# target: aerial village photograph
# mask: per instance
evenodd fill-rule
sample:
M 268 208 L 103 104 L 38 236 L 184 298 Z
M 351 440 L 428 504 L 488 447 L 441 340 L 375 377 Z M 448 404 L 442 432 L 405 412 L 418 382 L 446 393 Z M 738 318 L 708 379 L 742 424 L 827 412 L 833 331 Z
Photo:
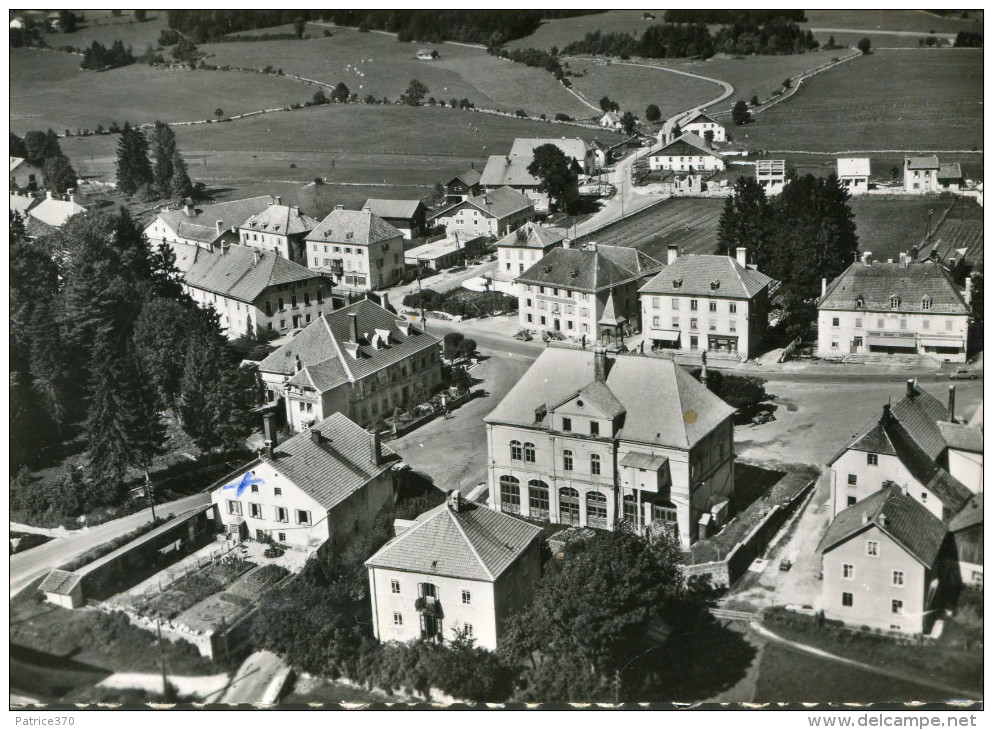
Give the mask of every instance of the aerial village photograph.
M 9 9 L 9 722 L 67 725 L 90 709 L 443 709 L 754 707 L 833 713 L 882 707 L 974 727 L 983 702 L 984 10 L 695 9 Z

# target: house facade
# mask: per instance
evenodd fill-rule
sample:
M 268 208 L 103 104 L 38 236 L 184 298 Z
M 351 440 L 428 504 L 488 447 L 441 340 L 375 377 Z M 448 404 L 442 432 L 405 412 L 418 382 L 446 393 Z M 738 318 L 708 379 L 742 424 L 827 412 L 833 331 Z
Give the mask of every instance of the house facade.
M 238 231 L 241 225 L 251 217 L 262 213 L 278 200 L 269 196 L 260 196 L 207 205 L 187 204 L 177 209 L 163 208 L 152 222 L 145 228 L 144 233 L 149 242 L 159 244 L 174 244 L 179 243 L 198 246 L 208 249 L 218 248 L 223 244 L 239 243 L 240 237 Z
M 871 163 L 869 158 L 837 158 L 837 176 L 844 189 L 852 196 L 867 194 L 869 179 L 871 171 Z
M 397 535 L 367 561 L 372 606 L 374 635 L 381 641 L 450 640 L 460 631 L 476 640 L 476 645 L 493 651 L 497 649 L 507 621 L 526 604 L 541 575 L 540 543 L 541 528 L 516 518 L 464 500 L 454 491 L 448 495 L 445 503 L 409 521 L 396 521 Z
M 844 510 L 834 518 L 818 548 L 823 557 L 822 607 L 825 617 L 852 625 L 902 633 L 921 634 L 927 632 L 934 617 L 931 612 L 938 585 L 938 556 L 947 531 L 945 524 L 895 484 Z
M 938 174 L 940 166 L 937 156 L 925 156 L 923 157 L 905 157 L 904 166 L 904 183 L 905 191 L 910 194 L 926 194 L 938 192 Z
M 44 178 L 42 169 L 23 158 L 11 156 L 9 160 L 9 187 L 13 189 L 32 191 L 44 188 Z
M 948 529 L 951 540 L 952 554 L 951 565 L 953 579 L 962 585 L 982 588 L 984 581 L 984 536 L 983 517 L 984 499 L 983 492 L 973 497 L 961 511 L 949 523 Z
M 737 258 L 713 255 L 679 255 L 676 246 L 669 246 L 668 266 L 639 289 L 642 327 L 646 341 L 656 349 L 721 352 L 746 360 L 756 354 L 767 329 L 771 289 L 777 282 L 747 265 L 746 248 L 737 249 Z
M 535 210 L 531 199 L 509 187 L 501 187 L 466 200 L 449 207 L 436 214 L 433 220 L 436 225 L 442 225 L 449 235 L 457 235 L 463 240 L 484 236 L 495 237 L 503 236 L 532 220 Z
M 767 197 L 781 194 L 786 183 L 786 171 L 785 160 L 760 160 L 755 162 L 755 168 L 756 180 L 765 193 Z
M 502 238 L 496 243 L 497 255 L 497 268 L 493 276 L 496 281 L 511 282 L 539 261 L 554 248 L 562 247 L 565 239 L 565 230 L 560 228 L 551 228 L 532 223 L 528 223 Z
M 237 539 L 271 540 L 294 549 L 340 548 L 346 545 L 360 532 L 370 528 L 379 510 L 395 498 L 394 469 L 400 458 L 392 450 L 380 444 L 378 434 L 367 432 L 341 414 L 335 414 L 312 428 L 281 443 L 277 440 L 273 414 L 267 414 L 265 422 L 266 449 L 256 458 L 215 484 L 210 493 L 218 529 Z
M 719 171 L 725 169 L 725 162 L 721 154 L 707 147 L 703 139 L 691 133 L 683 133 L 680 137 L 668 143 L 649 157 L 649 168 L 654 171 L 663 170 L 684 171 Z
M 604 351 L 548 348 L 486 419 L 489 460 L 488 475 L 490 507 L 507 513 L 562 524 L 613 530 L 624 521 L 640 535 L 659 530 L 676 533 L 684 547 L 716 531 L 727 516 L 728 502 L 734 491 L 732 409 L 671 360 L 627 355 L 608 358 Z
M 305 237 L 318 224 L 317 220 L 301 212 L 299 207 L 282 205 L 278 196 L 265 210 L 248 218 L 239 228 L 239 242 L 244 246 L 272 252 L 287 259 L 303 266 L 307 265 Z
M 370 198 L 363 204 L 363 210 L 368 209 L 372 214 L 377 216 L 401 232 L 406 240 L 419 237 L 424 234 L 426 226 L 426 211 L 422 202 L 417 199 L 380 199 Z
M 366 208 L 361 211 L 345 210 L 340 204 L 306 236 L 307 264 L 313 270 L 334 275 L 338 287 L 353 291 L 372 291 L 393 286 L 402 279 L 404 266 L 403 253 L 403 233 Z
M 939 167 L 936 177 L 937 186 L 940 191 L 947 192 L 960 192 L 965 184 L 965 180 L 961 170 L 961 163 L 941 163 Z
M 614 130 L 620 130 L 622 126 L 619 113 L 612 111 L 608 111 L 599 119 L 599 125 L 603 128 Z
M 284 399 L 287 425 L 297 432 L 338 412 L 365 427 L 377 424 L 398 406 L 421 401 L 441 384 L 440 339 L 368 300 L 361 300 L 344 308 L 325 314 L 261 362 L 258 368 L 271 403 Z
M 699 112 L 688 121 L 682 123 L 681 128 L 684 131 L 695 135 L 699 138 L 705 140 L 707 132 L 713 132 L 713 142 L 723 143 L 727 141 L 726 128 L 709 116 L 701 112 Z
M 855 262 L 827 287 L 818 303 L 818 355 L 822 358 L 861 354 L 926 355 L 943 362 L 965 362 L 970 308 L 942 266 L 934 261 L 915 262 L 902 256 L 901 263 Z
M 471 197 L 475 197 L 483 192 L 483 188 L 480 183 L 481 177 L 480 173 L 473 169 L 464 172 L 454 177 L 446 183 L 446 203 L 453 204 L 466 200 Z
M 664 265 L 633 248 L 590 244 L 584 249 L 554 248 L 516 278 L 519 306 L 519 321 L 522 328 L 554 331 L 579 339 L 584 338 L 588 341 L 617 340 L 630 333 L 641 329 L 640 312 L 638 305 L 638 288 L 647 278 L 661 269 Z

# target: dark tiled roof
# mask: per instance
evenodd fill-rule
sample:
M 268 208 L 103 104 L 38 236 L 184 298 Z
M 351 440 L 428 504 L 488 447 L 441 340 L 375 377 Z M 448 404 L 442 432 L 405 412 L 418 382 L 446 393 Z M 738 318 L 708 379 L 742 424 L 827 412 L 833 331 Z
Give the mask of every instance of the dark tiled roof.
M 488 188 L 496 188 L 502 186 L 533 187 L 540 185 L 540 180 L 526 170 L 532 161 L 529 157 L 520 157 L 504 155 L 491 155 L 488 159 L 481 176 L 481 184 Z
M 52 593 L 60 595 L 69 595 L 80 581 L 83 576 L 78 573 L 57 569 L 49 573 L 39 586 L 38 590 L 47 593 Z
M 905 166 L 909 169 L 937 169 L 940 167 L 938 159 L 936 156 L 921 156 L 919 157 L 909 157 L 905 158 Z
M 734 409 L 718 398 L 671 360 L 633 355 L 621 355 L 608 360 L 607 387 L 624 409 L 623 426 L 617 438 L 634 442 L 685 449 L 697 443 L 733 415 Z M 549 416 L 535 423 L 536 408 L 554 403 L 561 403 L 592 381 L 594 372 L 594 352 L 552 347 L 545 350 L 494 410 L 485 418 L 484 422 L 550 429 Z
M 252 216 L 243 223 L 241 228 L 280 235 L 292 235 L 310 232 L 318 224 L 317 220 L 301 212 L 299 208 L 274 203 L 268 206 L 264 211 Z
M 857 300 L 861 297 L 863 304 L 861 308 L 868 311 L 907 312 L 918 313 L 928 311 L 936 313 L 968 314 L 968 308 L 961 294 L 942 267 L 932 262 L 915 263 L 905 266 L 898 263 L 870 263 L 855 262 L 829 285 L 825 294 L 818 302 L 818 308 L 828 310 L 855 310 Z M 890 305 L 890 300 L 893 295 L 899 297 L 899 304 L 894 310 Z M 929 295 L 931 302 L 929 310 L 923 310 L 923 298 Z
M 511 232 L 496 242 L 496 248 L 505 247 L 543 249 L 555 244 L 560 243 L 565 239 L 565 229 L 544 226 L 531 222 Z
M 604 383 L 593 380 L 578 391 L 570 395 L 562 401 L 551 406 L 553 410 L 577 397 L 593 406 L 607 417 L 612 419 L 625 413 L 625 408 Z
M 670 142 L 652 154 L 653 157 L 660 156 L 686 155 L 697 156 L 703 155 L 723 159 L 723 156 L 715 150 L 707 148 L 705 141 L 695 134 L 687 132 L 683 134 L 678 138 Z
M 456 181 L 460 181 L 470 187 L 474 186 L 480 183 L 481 177 L 480 173 L 473 169 L 471 169 L 457 175 L 449 181 L 449 184 Z
M 654 455 L 636 451 L 629 451 L 620 461 L 621 466 L 636 468 L 651 471 L 657 471 L 669 461 L 667 457 Z
M 390 541 L 365 562 L 366 566 L 484 581 L 495 581 L 541 535 L 541 528 L 517 518 L 497 512 L 482 505 L 463 501 L 456 513 L 445 503 L 418 517 L 415 523 Z
M 568 157 L 574 159 L 582 165 L 586 157 L 589 149 L 588 145 L 582 138 L 516 138 L 511 146 L 510 156 L 525 158 L 529 164 L 533 158 L 535 149 L 544 145 L 552 145 L 558 148 Z
M 978 453 L 983 453 L 983 433 L 981 429 L 975 426 L 939 421 L 937 425 L 943 439 L 949 448 Z
M 306 240 L 324 243 L 335 243 L 347 245 L 365 245 L 404 236 L 401 231 L 369 211 L 356 211 L 341 209 L 335 209 L 322 220 L 306 238 Z
M 161 210 L 157 216 L 182 238 L 203 243 L 211 243 L 221 236 L 227 230 L 240 227 L 249 218 L 262 212 L 274 201 L 267 195 L 231 201 L 191 207 L 189 213 L 184 209 Z M 217 221 L 222 221 L 221 232 L 217 232 Z
M 363 487 L 398 461 L 399 457 L 389 446 L 381 445 L 381 464 L 373 464 L 370 434 L 341 413 L 335 413 L 309 429 L 276 446 L 274 459 L 264 455 L 259 459 L 270 465 L 326 509 L 330 509 Z M 321 443 L 315 443 L 311 431 L 319 432 L 322 437 Z
M 945 524 L 912 497 L 904 493 L 901 487 L 894 485 L 879 491 L 839 513 L 831 523 L 818 548 L 818 552 L 825 553 L 872 525 L 889 535 L 922 564 L 930 568 L 934 564 L 947 530 Z
M 880 419 L 878 418 L 870 423 L 847 444 L 843 447 L 827 462 L 828 467 L 832 465 L 849 450 L 853 450 L 890 455 L 896 455 L 896 451 L 885 432 Z
M 701 111 L 692 116 L 688 121 L 681 122 L 683 127 L 684 127 L 697 122 L 718 124 L 719 126 L 723 126 L 705 113 Z
M 911 392 L 892 405 L 891 410 L 893 416 L 899 421 L 916 443 L 930 459 L 937 460 L 947 446 L 937 425 L 937 421 L 948 421 L 948 408 L 928 392 L 914 385 Z
M 223 251 L 212 251 L 201 249 L 195 252 L 194 263 L 185 271 L 184 278 L 188 286 L 223 295 L 246 303 L 253 303 L 267 288 L 281 284 L 322 279 L 320 275 L 296 263 L 275 254 L 239 245 L 232 245 Z
M 499 219 L 507 217 L 513 214 L 533 207 L 531 200 L 526 196 L 509 187 L 505 186 L 467 199 L 453 205 L 433 215 L 432 220 L 453 215 L 461 208 L 474 207 L 487 216 Z
M 776 281 L 757 270 L 741 266 L 736 259 L 727 256 L 698 254 L 681 256 L 640 289 L 640 293 L 655 294 L 714 296 L 740 299 L 750 299 Z M 711 286 L 715 283 L 719 284 L 716 289 Z M 677 281 L 681 282 L 679 286 L 674 286 Z
M 960 164 L 958 163 L 941 163 L 937 175 L 938 179 L 952 179 L 950 180 L 960 179 L 963 177 Z
M 417 215 L 418 209 L 424 207 L 419 199 L 382 199 L 370 198 L 365 201 L 363 208 L 368 207 L 373 214 L 382 218 L 403 219 L 407 220 L 412 219 Z
M 617 246 L 599 246 L 594 250 L 553 248 L 539 261 L 518 277 L 517 281 L 529 284 L 558 287 L 590 292 L 596 292 L 649 275 L 661 269 L 664 265 L 635 249 Z
M 972 496 L 969 500 L 955 516 L 949 522 L 949 531 L 955 532 L 969 528 L 974 526 L 983 524 L 984 516 L 983 512 L 984 504 L 984 499 L 983 492 Z

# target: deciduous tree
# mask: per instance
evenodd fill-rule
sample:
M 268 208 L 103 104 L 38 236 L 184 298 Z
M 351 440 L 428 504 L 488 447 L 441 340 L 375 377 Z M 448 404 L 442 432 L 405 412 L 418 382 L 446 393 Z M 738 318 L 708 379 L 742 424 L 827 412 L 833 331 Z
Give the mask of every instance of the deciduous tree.
M 405 104 L 415 106 L 420 105 L 425 97 L 429 92 L 428 87 L 417 79 L 413 79 L 410 83 L 401 98 Z
M 533 158 L 527 169 L 529 173 L 540 180 L 539 190 L 548 194 L 553 206 L 558 210 L 567 210 L 578 196 L 578 175 L 570 159 L 555 144 L 545 144 L 534 148 Z
M 737 126 L 745 125 L 751 121 L 751 114 L 746 104 L 743 100 L 739 100 L 734 105 L 732 109 L 732 121 Z
M 655 104 L 649 104 L 646 109 L 645 117 L 650 123 L 655 123 L 661 120 L 662 116 L 661 110 L 659 106 Z

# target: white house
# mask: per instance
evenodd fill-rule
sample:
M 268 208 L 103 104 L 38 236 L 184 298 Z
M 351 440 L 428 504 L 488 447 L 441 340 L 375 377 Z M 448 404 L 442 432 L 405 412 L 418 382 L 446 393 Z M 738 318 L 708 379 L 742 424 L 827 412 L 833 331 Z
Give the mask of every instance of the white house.
M 433 217 L 434 224 L 443 226 L 449 235 L 458 235 L 461 241 L 484 236 L 497 237 L 505 235 L 532 220 L 535 208 L 531 198 L 509 187 L 501 187 L 447 207 Z
M 914 262 L 904 255 L 899 263 L 859 261 L 852 264 L 827 287 L 818 303 L 818 356 L 837 357 L 860 354 L 927 355 L 940 361 L 964 362 L 966 357 L 968 324 L 970 310 L 962 295 L 942 266 L 934 261 Z
M 216 483 L 210 492 L 217 523 L 222 531 L 238 539 L 272 540 L 295 549 L 340 548 L 361 531 L 370 528 L 379 510 L 394 499 L 395 490 L 393 468 L 399 461 L 397 454 L 380 443 L 378 434 L 367 432 L 339 412 L 281 444 L 277 441 L 273 413 L 265 417 L 266 449 L 257 457 Z
M 682 131 L 694 134 L 701 139 L 706 139 L 706 132 L 713 132 L 713 142 L 723 143 L 727 140 L 725 127 L 703 112 L 698 112 L 687 121 L 681 123 L 681 127 Z
M 46 191 L 46 196 L 27 210 L 26 228 L 29 235 L 35 236 L 49 233 L 63 226 L 72 216 L 85 214 L 87 209 L 76 202 L 75 196 L 71 194 L 64 200 L 54 196 L 51 191 Z
M 404 268 L 404 234 L 375 214 L 367 207 L 360 211 L 345 210 L 342 205 L 338 205 L 306 236 L 307 265 L 314 270 L 333 274 L 339 287 L 355 291 L 372 291 L 392 286 L 401 280 Z
M 906 157 L 904 165 L 904 183 L 905 191 L 910 194 L 925 194 L 938 192 L 938 174 L 940 166 L 937 156 Z
M 275 253 L 303 266 L 307 264 L 305 236 L 318 224 L 317 220 L 301 212 L 298 206 L 282 205 L 279 196 L 263 211 L 248 218 L 239 228 L 240 243 L 245 246 Z
M 649 165 L 651 170 L 699 171 L 725 170 L 725 162 L 721 154 L 707 147 L 705 142 L 694 134 L 684 133 L 679 138 L 668 143 L 649 157 Z
M 9 160 L 10 167 L 9 172 L 9 184 L 11 188 L 31 191 L 40 189 L 44 187 L 44 178 L 42 169 L 23 158 L 11 156 Z
M 837 158 L 837 175 L 842 185 L 849 194 L 853 196 L 866 194 L 868 190 L 869 177 L 871 172 L 871 163 L 869 158 Z
M 248 219 L 263 212 L 277 200 L 269 196 L 256 197 L 205 205 L 187 204 L 177 209 L 163 208 L 145 229 L 144 233 L 149 243 L 180 243 L 194 245 L 209 249 L 219 246 L 223 243 L 239 243 L 238 229 Z
M 599 126 L 609 129 L 618 130 L 622 127 L 620 116 L 617 112 L 612 111 L 608 111 L 599 119 Z
M 445 503 L 409 521 L 396 520 L 396 536 L 366 561 L 370 586 L 374 634 L 381 641 L 450 640 L 460 631 L 475 639 L 478 646 L 494 651 L 498 646 L 506 621 L 527 603 L 540 577 L 541 569 L 540 545 L 541 528 L 525 521 L 461 499 L 458 490 L 448 494 Z
M 757 160 L 755 166 L 756 180 L 765 193 L 768 198 L 781 193 L 786 183 L 786 171 L 785 160 Z
M 534 223 L 528 223 L 502 238 L 496 243 L 497 255 L 497 268 L 493 276 L 495 281 L 511 282 L 540 260 L 554 248 L 562 247 L 565 239 L 565 229 L 542 226 Z

